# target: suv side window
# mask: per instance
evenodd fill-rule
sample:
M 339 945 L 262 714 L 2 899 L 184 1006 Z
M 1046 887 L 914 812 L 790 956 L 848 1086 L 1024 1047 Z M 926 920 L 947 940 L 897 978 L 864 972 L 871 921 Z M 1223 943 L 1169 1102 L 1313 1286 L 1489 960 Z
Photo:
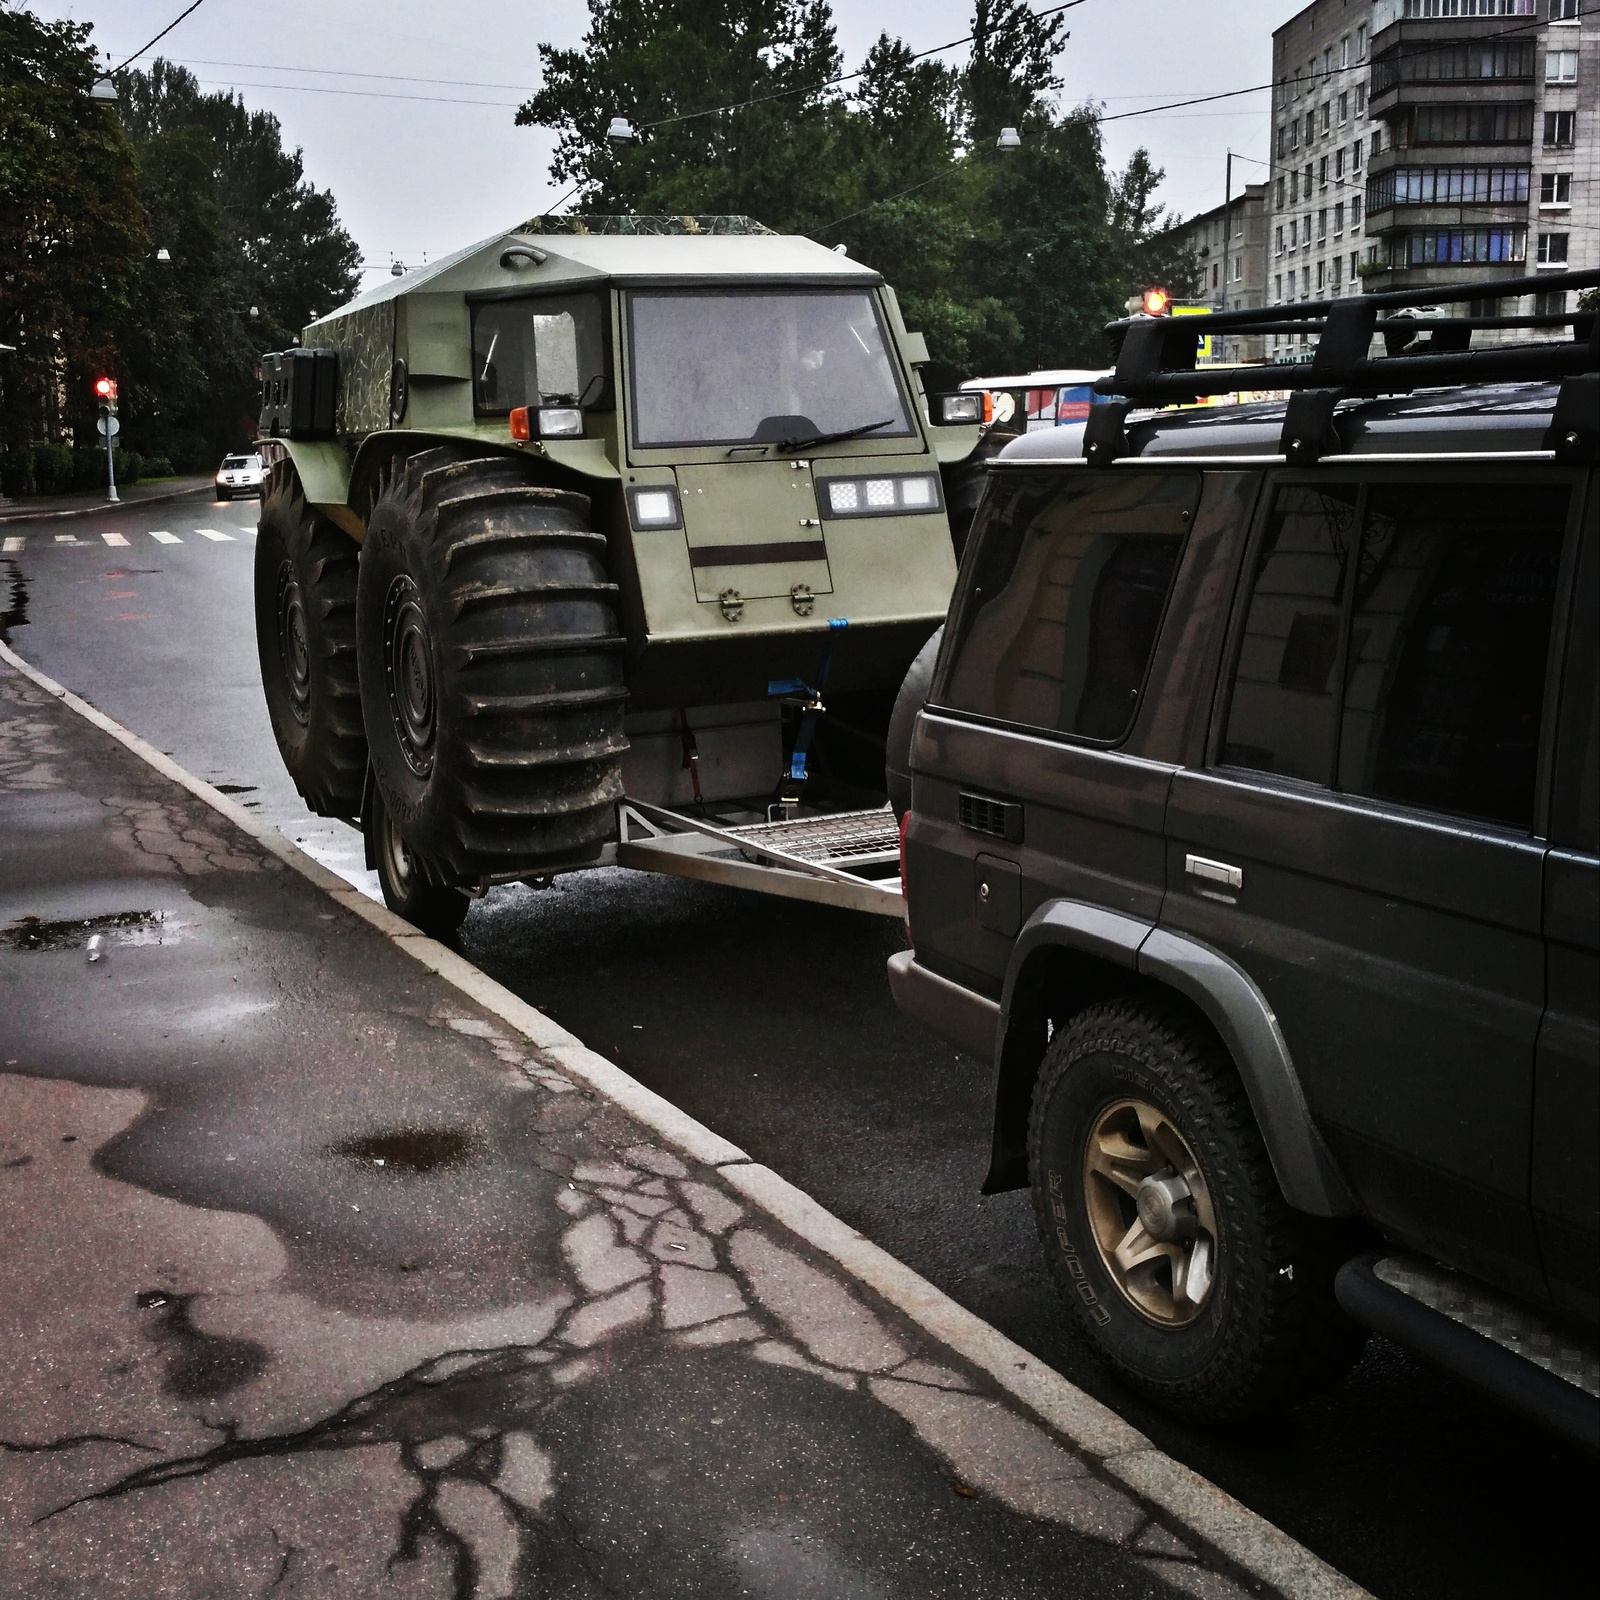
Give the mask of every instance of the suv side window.
M 1455 482 L 1368 485 L 1357 538 L 1358 485 L 1281 486 L 1274 499 L 1253 577 L 1220 755 L 1223 764 L 1273 772 L 1411 806 L 1531 829 L 1554 607 L 1571 490 L 1567 484 Z
M 958 711 L 1099 743 L 1117 743 L 1132 727 L 1161 620 L 1200 488 L 1199 473 L 1165 469 L 1151 472 L 1078 470 L 999 485 L 993 510 L 983 523 L 953 637 L 939 703 Z
M 1277 489 L 1257 560 L 1229 710 L 1222 754 L 1224 764 L 1267 771 L 1326 785 L 1332 773 L 1335 729 L 1336 681 L 1346 560 L 1354 539 L 1358 490 L 1352 483 L 1322 486 L 1287 485 Z
M 1340 739 L 1338 787 L 1345 791 L 1531 829 L 1549 648 L 1569 494 L 1565 485 L 1501 484 L 1373 486 L 1369 491 L 1353 613 L 1353 627 Z

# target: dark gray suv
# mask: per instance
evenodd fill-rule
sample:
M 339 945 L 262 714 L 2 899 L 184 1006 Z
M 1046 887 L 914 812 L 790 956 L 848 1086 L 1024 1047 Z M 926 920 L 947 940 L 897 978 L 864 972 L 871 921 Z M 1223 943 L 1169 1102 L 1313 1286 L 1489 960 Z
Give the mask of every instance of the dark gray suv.
M 1119 363 L 1086 427 L 1027 434 L 994 461 L 910 744 L 903 869 L 912 946 L 889 964 L 898 1004 L 996 1065 L 991 1192 L 1031 1184 L 1044 1251 L 1083 1332 L 1124 1379 L 1180 1414 L 1218 1421 L 1296 1397 L 1339 1376 L 1376 1327 L 1594 1446 L 1600 1438 L 1594 1332 L 1600 1317 L 1600 865 L 1597 702 L 1600 366 L 1594 315 L 1453 317 L 1414 311 L 1437 290 L 1181 320 L 1138 318 L 1111 327 Z M 1194 339 L 1224 324 L 1315 345 L 1312 360 L 1223 374 L 1194 369 Z M 1593 273 L 1462 287 L 1460 300 L 1594 288 Z M 1291 390 L 1288 401 L 1157 411 L 1153 406 L 1244 386 Z

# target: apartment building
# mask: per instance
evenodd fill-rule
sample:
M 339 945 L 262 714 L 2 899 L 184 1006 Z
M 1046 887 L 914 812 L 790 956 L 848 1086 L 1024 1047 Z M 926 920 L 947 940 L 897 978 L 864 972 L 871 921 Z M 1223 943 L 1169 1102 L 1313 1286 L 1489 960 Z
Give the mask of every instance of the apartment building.
M 1600 257 L 1597 181 L 1600 177 L 1600 14 L 1580 0 L 1315 0 L 1273 33 L 1273 152 L 1266 199 L 1266 283 L 1273 302 L 1325 298 L 1384 288 L 1406 288 L 1593 265 Z M 1508 314 L 1566 308 L 1560 292 L 1497 308 Z
M 1273 126 L 1264 220 L 1266 258 L 1262 274 L 1272 303 L 1328 298 L 1360 292 L 1367 245 L 1365 208 L 1367 169 L 1373 126 L 1368 103 L 1373 44 L 1374 0 L 1314 0 L 1273 33 Z M 1282 336 L 1273 342 L 1280 347 L 1293 342 Z
M 1181 299 L 1217 310 L 1257 309 L 1266 304 L 1265 183 L 1247 184 L 1222 205 L 1182 223 L 1172 234 L 1194 257 L 1197 264 L 1196 278 L 1189 286 L 1173 283 L 1172 292 Z M 1264 359 L 1264 342 L 1260 337 L 1217 337 L 1209 359 L 1229 364 Z

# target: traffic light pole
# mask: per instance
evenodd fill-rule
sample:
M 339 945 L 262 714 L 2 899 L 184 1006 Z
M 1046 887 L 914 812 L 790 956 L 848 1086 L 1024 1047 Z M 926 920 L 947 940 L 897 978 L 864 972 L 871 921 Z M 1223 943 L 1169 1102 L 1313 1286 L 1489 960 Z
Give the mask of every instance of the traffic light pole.
M 106 434 L 106 442 L 108 481 L 108 503 L 119 503 L 120 499 L 115 479 L 114 462 L 114 436 L 108 426 Z

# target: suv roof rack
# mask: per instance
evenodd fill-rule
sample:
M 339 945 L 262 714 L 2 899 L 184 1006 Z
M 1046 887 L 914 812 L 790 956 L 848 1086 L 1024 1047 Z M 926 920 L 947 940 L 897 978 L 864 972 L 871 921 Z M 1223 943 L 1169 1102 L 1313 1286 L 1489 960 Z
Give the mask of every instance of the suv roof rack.
M 1107 324 L 1116 364 L 1114 374 L 1093 384 L 1097 393 L 1117 398 L 1091 408 L 1082 452 L 1102 466 L 1130 451 L 1124 424 L 1133 405 L 1169 405 L 1245 389 L 1290 390 L 1280 450 L 1289 462 L 1310 462 L 1343 449 L 1333 426 L 1334 408 L 1346 398 L 1406 393 L 1421 387 L 1560 379 L 1561 389 L 1544 443 L 1561 461 L 1600 459 L 1600 315 L 1591 309 L 1518 316 L 1418 316 L 1415 309 L 1518 295 L 1600 287 L 1600 268 L 1406 290 L 1180 317 L 1137 315 Z M 1317 335 L 1311 360 L 1226 367 L 1196 367 L 1197 343 L 1209 333 Z M 1571 326 L 1572 338 L 1471 349 L 1473 331 L 1480 329 L 1549 328 Z M 1374 337 L 1383 336 L 1385 355 L 1369 355 Z M 1428 341 L 1411 348 L 1424 332 Z

